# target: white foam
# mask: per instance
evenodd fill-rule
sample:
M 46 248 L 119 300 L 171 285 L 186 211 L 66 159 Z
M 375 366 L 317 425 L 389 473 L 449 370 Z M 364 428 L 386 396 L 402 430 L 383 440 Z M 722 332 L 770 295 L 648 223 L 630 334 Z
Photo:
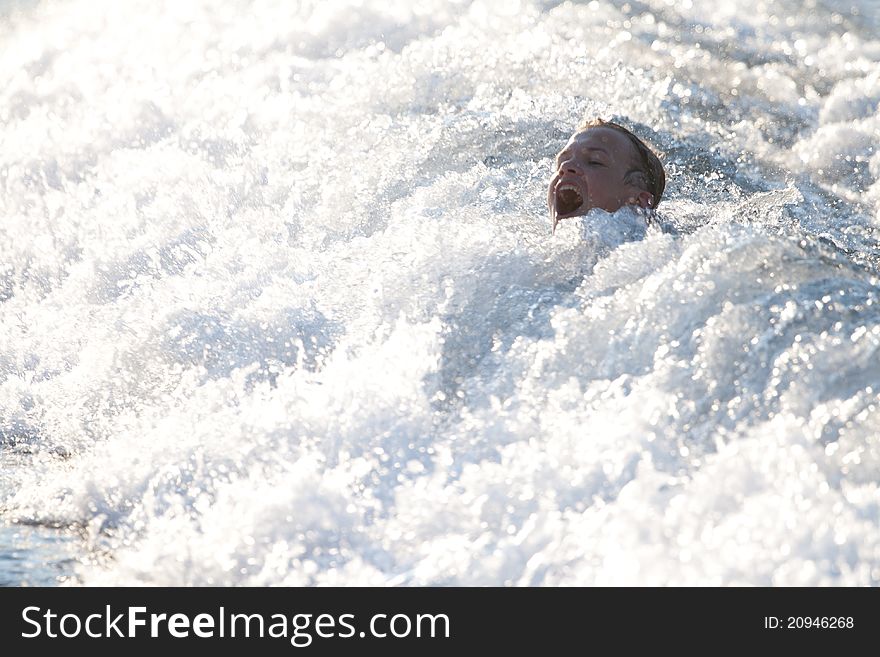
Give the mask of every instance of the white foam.
M 3 519 L 62 526 L 77 556 L 73 584 L 645 584 L 876 585 L 880 579 L 877 495 L 880 318 L 877 309 L 876 81 L 880 56 L 870 5 L 822 19 L 799 3 L 727 3 L 717 7 L 652 0 L 635 10 L 611 3 L 476 2 L 254 2 L 245 12 L 234 2 L 73 2 L 45 2 L 9 18 L 0 29 L 0 213 L 0 447 L 6 464 L 0 496 Z M 664 150 L 669 183 L 655 223 L 627 210 L 564 221 L 552 237 L 543 202 L 552 157 L 580 118 L 615 114 Z

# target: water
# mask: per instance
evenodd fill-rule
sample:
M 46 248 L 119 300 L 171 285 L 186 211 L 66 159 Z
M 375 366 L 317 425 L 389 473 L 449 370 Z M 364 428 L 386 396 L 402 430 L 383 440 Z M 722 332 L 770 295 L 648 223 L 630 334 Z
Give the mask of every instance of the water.
M 875 2 L 556 2 L 542 1 L 126 2 L 4 2 L 0 32 L 0 215 L 0 584 L 447 585 L 697 584 L 702 585 L 877 585 L 880 580 L 880 313 L 878 309 L 880 10 Z M 623 120 L 663 151 L 669 180 L 658 227 L 640 231 L 628 211 L 565 222 L 552 238 L 543 199 L 553 157 L 580 118 L 597 115 Z

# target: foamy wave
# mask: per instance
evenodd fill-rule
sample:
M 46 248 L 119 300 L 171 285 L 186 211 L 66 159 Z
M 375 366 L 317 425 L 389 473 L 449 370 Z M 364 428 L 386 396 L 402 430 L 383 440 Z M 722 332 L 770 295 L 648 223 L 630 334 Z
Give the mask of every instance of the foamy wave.
M 406 2 L 80 2 L 45 2 L 8 15 L 1 28 L 0 148 L 0 458 L 0 511 L 5 520 L 53 528 L 77 556 L 71 584 L 484 584 L 491 585 L 640 584 L 876 585 L 880 577 L 877 501 L 880 319 L 877 310 L 877 81 L 880 50 L 871 3 L 822 15 L 795 2 L 707 4 L 653 0 L 628 8 L 611 3 Z M 552 157 L 584 115 L 617 116 L 663 151 L 670 185 L 652 225 L 628 210 L 567 220 L 551 235 L 543 200 Z

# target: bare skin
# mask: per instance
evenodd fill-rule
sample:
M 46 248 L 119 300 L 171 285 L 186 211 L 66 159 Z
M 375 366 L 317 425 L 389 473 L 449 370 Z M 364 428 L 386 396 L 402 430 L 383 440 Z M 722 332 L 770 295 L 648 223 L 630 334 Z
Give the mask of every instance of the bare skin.
M 654 196 L 645 189 L 644 178 L 638 167 L 638 153 L 627 137 L 615 129 L 604 127 L 593 127 L 573 135 L 556 159 L 556 171 L 549 184 L 548 203 L 553 230 L 560 220 L 586 214 L 596 207 L 611 213 L 627 205 L 634 205 L 645 209 L 654 207 Z

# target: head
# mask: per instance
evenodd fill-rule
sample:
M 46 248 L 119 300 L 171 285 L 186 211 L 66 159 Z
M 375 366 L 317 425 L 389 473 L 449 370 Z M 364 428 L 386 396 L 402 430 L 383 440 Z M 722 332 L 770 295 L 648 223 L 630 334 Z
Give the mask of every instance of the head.
M 634 134 L 618 124 L 598 119 L 582 124 L 556 158 L 555 173 L 549 183 L 548 200 L 553 230 L 560 219 L 583 215 L 596 207 L 611 212 L 630 205 L 652 211 L 659 204 L 665 185 L 665 172 L 657 156 Z

